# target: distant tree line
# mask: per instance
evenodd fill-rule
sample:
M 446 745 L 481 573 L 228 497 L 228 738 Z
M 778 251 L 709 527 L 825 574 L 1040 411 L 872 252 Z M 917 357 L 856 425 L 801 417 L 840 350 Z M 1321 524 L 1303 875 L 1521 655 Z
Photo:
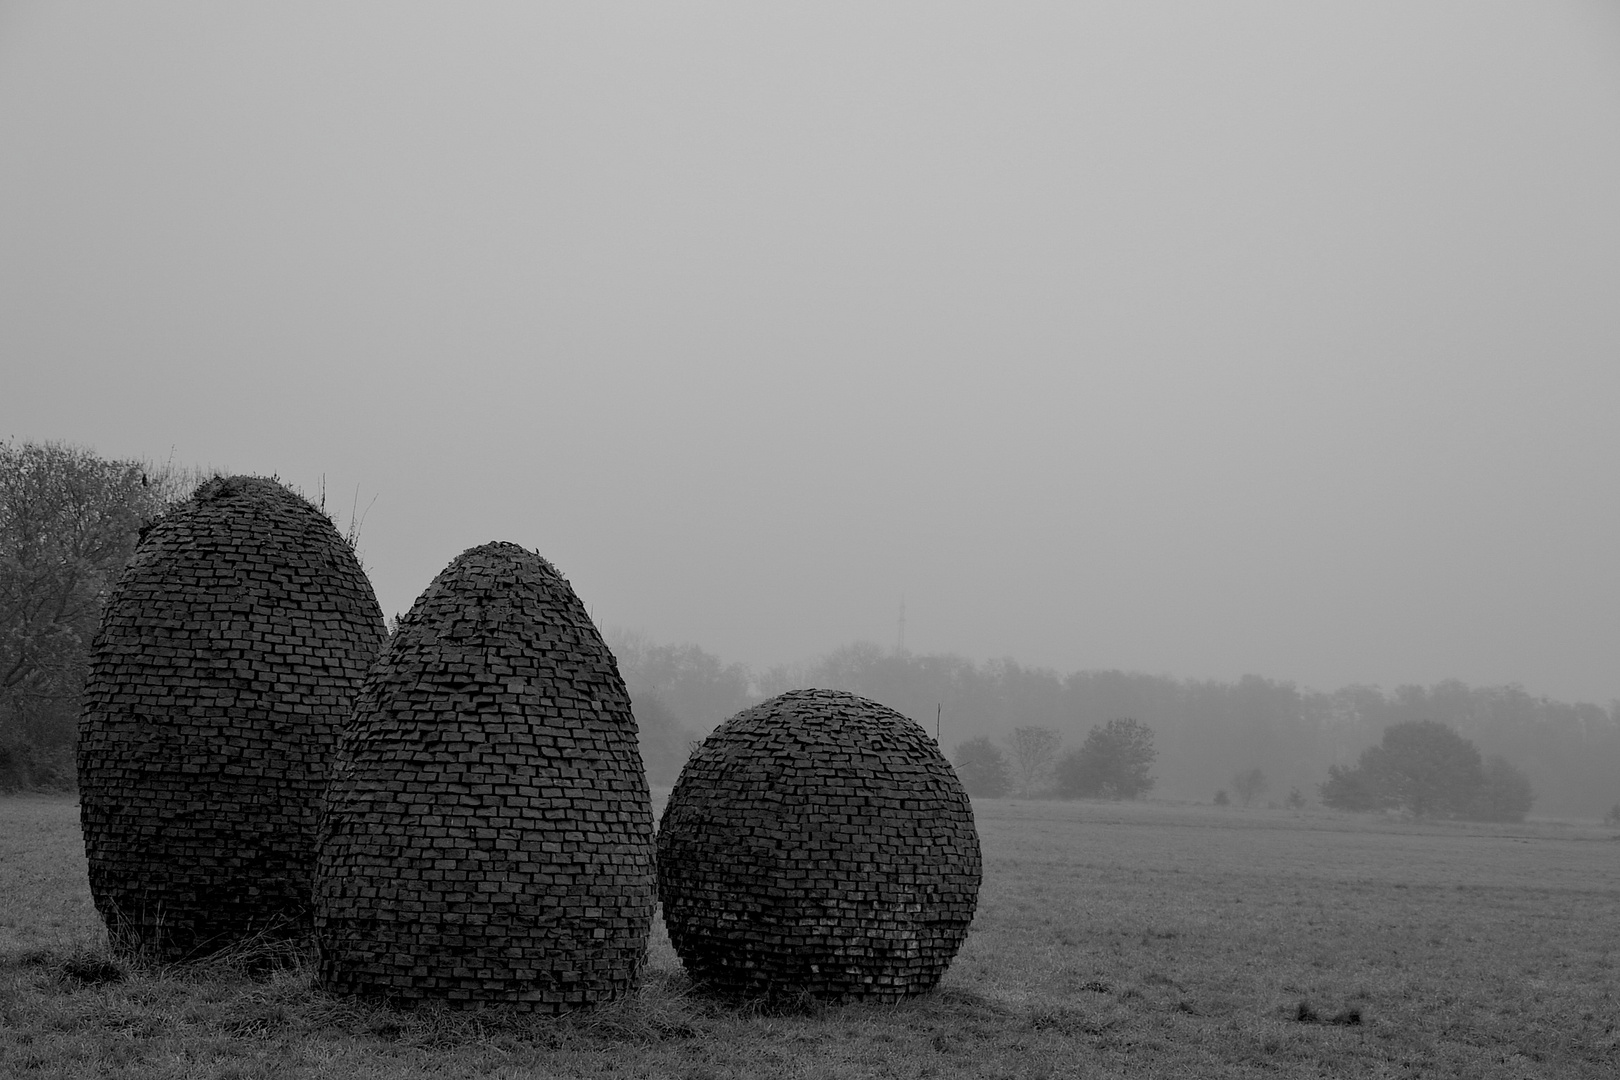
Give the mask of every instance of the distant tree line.
M 1493 821 L 1522 821 L 1536 799 L 1527 775 L 1500 756 L 1483 759 L 1474 744 L 1444 725 L 1431 721 L 1408 721 L 1386 728 L 1380 744 L 1363 750 L 1356 767 L 1330 765 L 1328 779 L 1318 788 L 1325 807 L 1354 811 L 1398 809 L 1417 817 L 1454 817 Z M 1027 726 L 1014 729 L 1006 752 L 986 735 L 959 743 L 953 761 L 968 793 L 976 797 L 1000 798 L 1011 794 L 1080 797 L 1135 798 L 1150 792 L 1156 780 L 1148 771 L 1157 755 L 1153 731 L 1133 719 L 1123 718 L 1092 728 L 1083 744 L 1058 758 L 1060 736 L 1054 730 Z M 1251 766 L 1232 777 L 1231 786 L 1242 806 L 1251 806 L 1270 786 L 1261 768 Z M 1297 811 L 1307 804 L 1298 787 L 1290 790 L 1284 805 Z M 1220 807 L 1232 802 L 1224 788 L 1211 800 Z M 1053 783 L 1042 789 L 1035 779 L 1049 771 Z
M 1152 730 L 1131 718 L 1118 718 L 1092 728 L 1081 745 L 1058 757 L 1061 736 L 1051 729 L 1027 727 L 1014 730 L 1009 754 L 985 735 L 964 741 L 955 750 L 953 763 L 969 795 L 994 798 L 1014 794 L 1082 798 L 1132 799 L 1146 795 L 1157 781 L 1150 771 L 1157 754 Z M 1021 783 L 1015 785 L 1012 773 L 1015 763 Z M 1050 784 L 1037 783 L 1049 772 Z
M 694 743 L 720 723 L 763 698 L 755 692 L 749 670 L 744 665 L 723 663 L 719 658 L 695 645 L 656 644 L 639 634 L 615 630 L 607 635 L 632 701 L 643 758 L 651 783 L 673 784 Z
M 1358 685 L 1324 693 L 1250 675 L 1230 683 L 1115 671 L 1082 671 L 1064 675 L 1003 660 L 978 663 L 948 654 L 914 654 L 857 643 L 805 664 L 777 667 L 754 675 L 755 700 L 801 685 L 845 689 L 880 701 L 932 727 L 936 706 L 943 710 L 943 742 L 952 748 L 980 735 L 1004 745 L 1021 726 L 1052 729 L 1071 747 L 1114 718 L 1131 717 L 1153 731 L 1157 750 L 1155 794 L 1206 802 L 1242 771 L 1260 769 L 1268 788 L 1251 798 L 1282 792 L 1284 805 L 1300 804 L 1324 782 L 1331 766 L 1353 767 L 1364 749 L 1379 742 L 1386 727 L 1427 719 L 1450 728 L 1479 748 L 1484 769 L 1496 758 L 1510 763 L 1532 783 L 1537 813 L 1599 818 L 1620 799 L 1620 705 L 1571 704 L 1532 696 L 1518 686 L 1472 687 L 1452 679 L 1429 687 L 1409 685 L 1390 691 Z
M 1362 758 L 1394 726 L 1427 720 L 1446 727 L 1478 749 L 1483 788 L 1511 804 L 1521 778 L 1533 791 L 1539 812 L 1598 817 L 1620 800 L 1620 705 L 1569 704 L 1531 696 L 1517 686 L 1474 688 L 1455 681 L 1385 690 L 1356 685 L 1325 694 L 1250 675 L 1231 683 L 1112 671 L 1055 672 L 1002 660 L 980 664 L 949 654 L 918 655 L 863 643 L 844 647 L 808 663 L 757 671 L 724 661 L 695 645 L 663 645 L 632 634 L 609 634 L 636 709 L 647 766 L 655 782 L 673 781 L 693 741 L 742 708 L 785 690 L 811 686 L 848 690 L 877 700 L 931 726 L 937 708 L 942 712 L 945 742 L 952 747 L 980 737 L 1010 744 L 1018 790 L 1084 789 L 1094 774 L 1064 766 L 1095 732 L 1127 716 L 1152 733 L 1156 755 L 1153 790 L 1171 797 L 1204 800 L 1230 782 L 1243 800 L 1260 797 L 1232 779 L 1251 770 L 1275 790 L 1313 790 L 1332 780 L 1331 799 L 1388 800 L 1388 792 L 1351 796 L 1340 791 L 1371 791 L 1374 779 L 1391 775 Z M 102 599 L 133 550 L 143 524 L 189 493 L 201 475 L 167 465 L 108 459 L 71 445 L 0 442 L 0 786 L 72 782 L 71 757 L 86 650 L 96 628 Z
M 1280 804 L 1298 808 L 1324 783 L 1334 765 L 1347 770 L 1394 725 L 1431 719 L 1471 741 L 1481 753 L 1481 770 L 1502 775 L 1500 762 L 1510 766 L 1532 786 L 1537 812 L 1599 818 L 1620 799 L 1620 705 L 1569 704 L 1531 696 L 1517 686 L 1473 688 L 1456 681 L 1386 690 L 1360 685 L 1324 693 L 1250 675 L 1231 683 L 1114 671 L 1076 672 L 1066 675 L 1005 660 L 977 663 L 949 654 L 918 655 L 861 643 L 838 649 L 812 662 L 757 671 L 724 662 L 694 645 L 674 647 L 611 636 L 634 699 L 658 697 L 688 739 L 698 737 L 739 709 L 785 690 L 810 686 L 849 690 L 888 704 L 932 729 L 936 707 L 943 713 L 943 740 L 954 761 L 960 748 L 981 738 L 1005 756 L 1008 793 L 1055 789 L 1057 753 L 1038 766 L 1019 757 L 1019 745 L 1038 752 L 1041 744 L 1015 734 L 1021 729 L 1045 729 L 1062 745 L 1077 746 L 1109 721 L 1130 716 L 1154 733 L 1156 752 L 1154 793 L 1203 802 L 1230 787 L 1244 803 L 1284 794 Z M 662 768 L 679 772 L 673 751 Z M 973 768 L 994 771 L 985 754 Z

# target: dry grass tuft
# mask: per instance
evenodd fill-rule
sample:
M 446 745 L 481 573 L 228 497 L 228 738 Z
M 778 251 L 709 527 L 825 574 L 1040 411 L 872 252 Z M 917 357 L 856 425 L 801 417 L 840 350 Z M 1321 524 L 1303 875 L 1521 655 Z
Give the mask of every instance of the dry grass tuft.
M 1363 1014 L 1361 1008 L 1352 1006 L 1336 1014 L 1329 1019 L 1329 1023 L 1342 1026 L 1360 1026 L 1363 1022 Z
M 86 952 L 67 957 L 56 966 L 64 978 L 71 979 L 83 985 L 97 985 L 122 982 L 128 977 L 124 966 L 113 959 L 104 955 Z

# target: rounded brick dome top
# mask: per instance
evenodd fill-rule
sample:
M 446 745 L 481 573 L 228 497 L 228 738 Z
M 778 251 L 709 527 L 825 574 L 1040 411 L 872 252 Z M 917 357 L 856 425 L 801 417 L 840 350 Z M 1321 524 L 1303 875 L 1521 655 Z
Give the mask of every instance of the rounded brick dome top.
M 93 896 L 116 941 L 171 960 L 215 948 L 256 932 L 308 928 L 316 808 L 341 724 L 386 634 L 372 588 L 349 546 L 322 512 L 272 479 L 235 476 L 210 480 L 143 531 L 139 546 L 108 597 L 91 653 L 78 744 L 81 813 Z
M 694 979 L 724 993 L 751 995 L 805 992 L 821 998 L 897 998 L 935 986 L 967 935 L 982 874 L 980 852 L 970 802 L 952 768 L 920 725 L 885 706 L 845 692 L 813 689 L 790 692 L 738 714 L 715 730 L 692 755 L 671 794 L 659 832 L 659 890 L 672 943 Z
M 464 1006 L 500 1001 L 552 1013 L 615 998 L 633 989 L 644 956 L 655 899 L 651 807 L 629 700 L 613 657 L 569 584 L 545 559 L 514 544 L 492 543 L 463 552 L 434 580 L 399 626 L 363 688 L 338 754 L 324 812 L 316 893 L 320 983 L 328 990 L 411 1003 L 431 999 Z

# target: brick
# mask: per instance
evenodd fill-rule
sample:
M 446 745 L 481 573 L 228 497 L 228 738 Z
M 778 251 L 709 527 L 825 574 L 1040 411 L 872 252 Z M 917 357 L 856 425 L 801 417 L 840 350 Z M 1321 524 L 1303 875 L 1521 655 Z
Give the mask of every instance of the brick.
M 515 545 L 496 543 L 468 550 L 451 563 L 417 600 L 366 681 L 342 741 L 326 797 L 315 891 L 319 984 L 330 992 L 411 1005 L 434 1001 L 457 1007 L 502 1006 L 554 1014 L 621 998 L 637 987 L 656 899 L 651 806 L 629 701 L 614 658 L 567 581 L 544 559 Z
M 144 531 L 136 552 L 108 597 L 91 653 L 77 744 L 81 813 L 92 896 L 116 947 L 173 962 L 206 953 L 259 933 L 295 936 L 309 932 L 317 807 L 340 728 L 386 633 L 374 593 L 352 551 L 323 513 L 273 480 L 237 476 L 212 479 Z M 303 631 L 297 656 L 265 643 L 313 610 L 323 617 Z
M 790 692 L 740 713 L 717 728 L 687 762 L 667 804 L 658 835 L 658 890 L 671 941 L 694 981 L 724 995 L 748 997 L 808 993 L 818 998 L 896 1000 L 935 987 L 965 938 L 976 907 L 983 866 L 970 801 L 950 765 L 920 726 L 890 708 L 846 692 L 810 689 Z

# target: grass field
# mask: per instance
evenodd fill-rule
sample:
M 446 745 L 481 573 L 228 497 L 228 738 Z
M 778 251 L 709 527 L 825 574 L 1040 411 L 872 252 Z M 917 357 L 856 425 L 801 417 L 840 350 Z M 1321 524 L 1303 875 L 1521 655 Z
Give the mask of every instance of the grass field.
M 498 1014 L 395 1013 L 318 995 L 300 964 L 256 976 L 249 956 L 182 971 L 110 965 L 88 894 L 75 803 L 70 798 L 0 798 L 0 1077 L 523 1077 L 530 1076 L 811 1077 L 1085 1077 L 1408 1076 L 1602 1078 L 1620 1077 L 1620 846 L 1614 829 L 1553 824 L 1514 826 L 1422 824 L 1336 815 L 1153 805 L 992 801 L 975 804 L 987 866 L 975 929 L 938 992 L 899 1006 L 826 1007 L 784 1016 L 717 1004 L 691 994 L 660 927 L 639 999 L 561 1021 Z

